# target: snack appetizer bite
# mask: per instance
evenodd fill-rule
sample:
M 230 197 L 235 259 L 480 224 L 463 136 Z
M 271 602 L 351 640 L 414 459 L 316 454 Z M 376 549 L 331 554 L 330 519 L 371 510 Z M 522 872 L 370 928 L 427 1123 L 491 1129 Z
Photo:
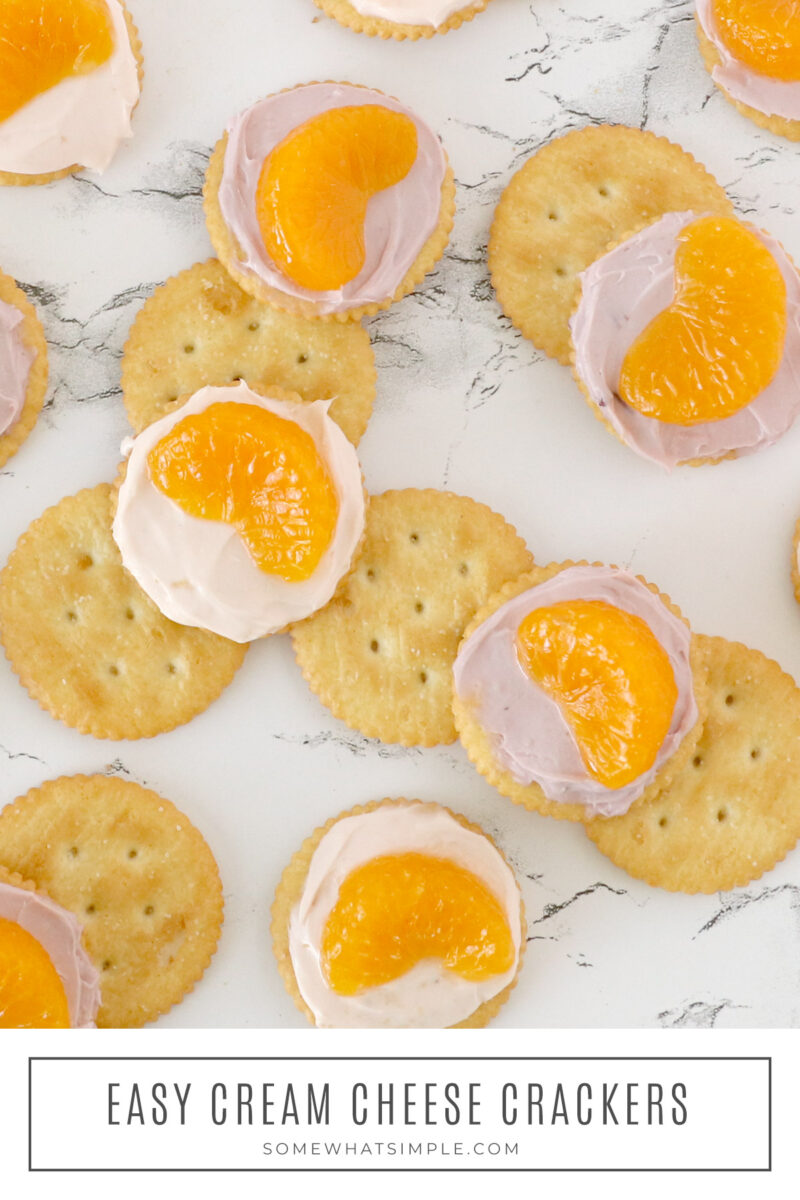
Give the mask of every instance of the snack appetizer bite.
M 364 532 L 365 500 L 360 465 L 353 445 L 328 414 L 329 401 L 302 402 L 298 396 L 275 387 L 256 389 L 242 382 L 222 387 L 204 386 L 169 415 L 152 423 L 132 442 L 118 496 L 112 531 L 124 565 L 166 618 L 242 643 L 276 633 L 325 606 L 352 565 Z
M 730 217 L 685 212 L 668 214 L 610 249 L 581 274 L 581 298 L 571 321 L 575 378 L 594 412 L 618 438 L 642 456 L 668 469 L 680 464 L 714 463 L 771 445 L 789 429 L 800 411 L 800 275 L 779 243 L 763 231 Z
M 344 26 L 371 36 L 397 40 L 428 38 L 437 33 L 445 33 L 471 20 L 488 6 L 489 0 L 473 0 L 472 4 L 460 0 L 314 0 L 317 7 Z
M 53 901 L 30 882 L 0 866 L 0 1029 L 61 1028 L 93 1028 L 100 1003 L 99 974 L 82 944 L 82 926 L 73 914 Z
M 696 24 L 702 57 L 713 81 L 725 97 L 742 114 L 763 128 L 792 140 L 800 140 L 800 12 L 794 3 L 777 0 L 696 0 Z
M 453 710 L 459 737 L 471 761 L 489 782 L 515 803 L 549 816 L 576 821 L 623 813 L 660 788 L 690 758 L 702 730 L 706 681 L 690 631 L 674 604 L 643 580 L 615 567 L 564 563 L 535 569 L 507 584 L 487 602 L 467 628 L 453 670 Z
M 272 909 L 273 949 L 283 981 L 296 1006 L 319 1028 L 433 1028 L 486 1026 L 514 988 L 526 942 L 524 911 L 515 876 L 492 840 L 477 826 L 439 804 L 389 799 L 354 808 L 327 822 L 305 841 L 282 874 Z
M 21 537 L 0 577 L 0 636 L 8 658 L 20 681 L 45 710 L 71 727 L 99 738 L 130 739 L 153 736 L 185 723 L 207 708 L 232 680 L 245 655 L 245 648 L 227 639 L 168 621 L 125 569 L 111 531 L 114 500 L 112 485 L 102 484 L 62 500 L 37 519 Z
M 122 141 L 131 136 L 131 116 L 139 98 L 143 73 L 141 45 L 136 28 L 122 0 L 4 0 L 0 8 L 0 185 L 44 184 L 85 168 L 101 172 L 108 166 Z
M 588 836 L 618 867 L 653 886 L 688 893 L 713 893 L 747 885 L 780 862 L 800 838 L 800 688 L 777 664 L 757 651 L 722 638 L 697 635 L 698 653 L 708 672 L 708 711 L 703 730 L 691 756 L 672 777 L 624 815 L 590 822 L 585 826 Z
M 520 536 L 500 515 L 470 498 L 430 489 L 404 489 L 370 497 L 363 547 L 356 567 L 328 606 L 293 628 L 292 639 L 298 663 L 311 689 L 334 715 L 357 731 L 388 743 L 430 746 L 456 740 L 451 708 L 451 670 L 460 638 L 469 619 L 503 582 L 530 568 L 533 559 Z
M 0 810 L 0 913 L 15 915 L 26 932 L 41 943 L 53 967 L 21 933 L 5 930 L 0 918 L 0 1026 L 6 987 L 16 988 L 15 972 L 3 976 L 16 946 L 24 949 L 29 967 L 19 986 L 37 987 L 47 981 L 48 1011 L 52 1008 L 55 1024 L 107 1027 L 137 1027 L 155 1019 L 180 1001 L 202 976 L 216 950 L 223 919 L 222 889 L 216 863 L 206 841 L 182 812 L 158 794 L 121 778 L 95 775 L 63 777 L 46 782 Z M 29 1010 L 29 1025 L 39 1025 L 43 1014 L 35 1011 L 33 995 L 21 993 L 18 1016 Z M 64 1023 L 63 1003 L 51 968 L 65 984 L 70 1019 Z
M 210 158 L 204 193 L 207 227 L 217 255 L 239 285 L 257 299 L 301 316 L 348 321 L 379 311 L 413 290 L 442 256 L 454 220 L 454 177 L 438 137 L 415 115 L 397 101 L 377 91 L 344 83 L 324 82 L 299 86 L 263 99 L 234 118 Z
M 47 346 L 41 324 L 34 308 L 12 278 L 0 271 L 0 469 L 23 443 L 35 424 L 43 405 L 48 379 L 48 363 Z
M 273 384 L 295 393 L 304 401 L 330 400 L 329 414 L 355 446 L 359 443 L 371 414 L 376 388 L 375 361 L 368 334 L 358 322 L 322 322 L 305 319 L 261 303 L 240 288 L 217 259 L 210 259 L 178 274 L 156 289 L 136 316 L 124 350 L 121 369 L 124 404 L 136 433 L 157 419 L 175 411 L 179 398 L 191 395 L 205 385 L 222 385 L 241 380 L 263 385 Z

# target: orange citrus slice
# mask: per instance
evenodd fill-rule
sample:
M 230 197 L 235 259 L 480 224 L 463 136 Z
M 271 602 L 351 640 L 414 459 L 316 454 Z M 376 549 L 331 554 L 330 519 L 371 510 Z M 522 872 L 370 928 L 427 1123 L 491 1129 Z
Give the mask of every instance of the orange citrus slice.
M 784 81 L 800 81 L 800 2 L 796 0 L 713 0 L 712 10 L 721 39 L 734 58 L 760 74 Z
M 310 578 L 332 539 L 338 514 L 338 501 L 332 480 L 311 436 L 295 422 L 255 405 L 219 402 L 178 422 L 147 455 L 150 476 L 155 486 L 191 516 L 228 523 L 236 529 L 259 568 L 291 583 Z
M 518 628 L 517 648 L 521 665 L 548 696 L 558 704 L 574 736 L 588 775 L 608 788 L 620 788 L 632 782 L 651 767 L 669 730 L 679 692 L 669 657 L 645 621 L 604 601 L 563 601 L 531 611 Z
M 50 958 L 41 944 L 18 923 L 4 918 L 0 918 L 0 1028 L 70 1028 L 68 1004 L 63 984 Z
M 305 288 L 320 291 L 338 290 L 359 274 L 366 259 L 364 228 L 369 197 L 401 181 L 409 172 L 417 156 L 417 130 L 412 119 L 378 104 L 335 108 L 315 116 L 293 130 L 265 159 L 256 191 L 256 214 L 269 257 L 291 280 Z
M 645 416 L 684 426 L 725 419 L 751 403 L 770 384 L 781 362 L 787 325 L 785 283 L 773 255 L 755 234 L 733 218 L 709 217 L 693 221 L 680 232 L 675 262 L 675 289 L 673 303 L 655 317 L 631 346 L 623 361 L 618 387 L 621 400 Z
M 0 4 L 0 122 L 5 120 L 38 95 L 69 77 L 87 74 L 107 61 L 112 54 L 114 43 L 111 17 L 105 0 L 3 0 Z
M 377 857 L 352 871 L 342 883 L 336 904 L 330 912 L 323 933 L 321 951 L 323 970 L 332 989 L 340 995 L 353 995 L 401 977 L 423 959 L 439 958 L 446 968 L 473 982 L 506 972 L 514 961 L 514 944 L 502 905 L 476 875 L 449 860 L 411 852 Z

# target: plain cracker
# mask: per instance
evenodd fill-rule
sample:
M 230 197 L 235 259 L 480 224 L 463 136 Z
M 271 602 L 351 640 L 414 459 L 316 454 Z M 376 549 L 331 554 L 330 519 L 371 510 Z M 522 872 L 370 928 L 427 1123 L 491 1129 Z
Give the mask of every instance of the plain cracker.
M 376 386 L 374 358 L 368 333 L 356 322 L 341 324 L 306 320 L 257 301 L 238 286 L 218 260 L 212 258 L 172 277 L 146 301 L 134 321 L 122 358 L 122 390 L 127 413 L 136 432 L 174 410 L 179 398 L 208 385 L 219 386 L 241 379 L 249 383 L 276 384 L 308 401 L 331 400 L 330 414 L 354 445 L 361 439 L 371 414 Z
M 499 514 L 469 498 L 434 490 L 405 489 L 371 497 L 362 552 L 355 568 L 326 608 L 292 628 L 292 636 L 298 663 L 312 690 L 329 709 L 352 728 L 384 742 L 427 746 L 454 741 L 456 735 L 451 710 L 451 673 L 462 631 L 477 609 L 504 581 L 530 567 L 533 558 L 516 532 Z
M 293 966 L 289 946 L 289 928 L 292 911 L 301 899 L 313 854 L 325 834 L 341 819 L 374 811 L 380 807 L 424 803 L 397 798 L 370 802 L 340 813 L 315 830 L 302 844 L 285 869 L 279 882 L 271 912 L 271 930 L 274 952 L 279 971 L 287 991 L 298 1009 L 305 1015 L 311 1024 L 315 1024 L 314 1015 L 300 993 Z M 508 999 L 517 982 L 527 942 L 527 928 L 523 904 L 520 896 L 520 919 L 522 932 L 517 972 L 513 980 L 499 993 L 482 1004 L 467 1018 L 452 1028 L 477 1028 L 486 1026 Z M 507 861 L 492 839 L 484 830 L 448 808 L 448 812 L 464 827 L 485 837 Z M 438 808 L 447 806 L 433 805 Z
M 113 495 L 111 485 L 102 484 L 66 498 L 39 517 L 22 536 L 0 577 L 0 636 L 12 666 L 31 695 L 54 716 L 82 732 L 113 739 L 149 737 L 181 725 L 205 709 L 226 688 L 243 660 L 247 648 L 202 630 L 174 624 L 165 618 L 124 568 L 111 532 Z
M 569 320 L 579 296 L 579 274 L 630 230 L 651 223 L 670 211 L 733 212 L 724 190 L 688 152 L 651 132 L 622 126 L 598 125 L 572 131 L 540 148 L 511 179 L 498 204 L 489 239 L 489 268 L 500 305 L 513 324 L 540 349 L 567 365 L 571 354 Z
M 48 377 L 48 353 L 46 339 L 37 313 L 13 278 L 0 271 L 0 300 L 17 308 L 23 315 L 23 321 L 19 327 L 22 342 L 35 353 L 28 375 L 24 405 L 18 419 L 8 431 L 0 436 L 0 469 L 16 453 L 35 425 L 45 399 Z
M 466 702 L 453 689 L 453 712 L 459 738 L 470 760 L 482 776 L 504 796 L 527 809 L 557 819 L 584 823 L 587 819 L 585 806 L 549 800 L 538 783 L 521 784 L 496 761 L 490 735 L 479 723 L 471 705 Z M 635 804 L 639 804 L 657 790 L 689 761 L 701 734 L 707 701 L 704 664 L 700 660 L 696 640 L 692 640 L 692 661 L 694 692 L 699 714 L 696 723 L 684 738 L 677 750 L 662 767 L 657 776 Z M 530 588 L 542 584 L 563 570 L 586 564 L 567 561 L 534 568 L 520 578 L 507 582 L 479 611 L 465 630 L 464 641 L 503 604 Z M 640 576 L 636 578 L 659 597 L 668 609 L 680 619 L 684 620 L 680 611 L 669 598 Z
M 489 0 L 479 0 L 456 11 L 438 26 L 408 24 L 377 17 L 363 15 L 347 0 L 314 0 L 317 7 L 344 26 L 358 32 L 388 40 L 417 40 L 448 32 L 471 20 L 488 6 Z
M 114 776 L 77 776 L 52 779 L 0 811 L 0 864 L 28 879 L 83 923 L 83 945 L 100 973 L 101 1006 L 97 1019 L 98 1027 L 136 1027 L 151 1021 L 177 1003 L 202 976 L 216 949 L 223 918 L 222 889 L 215 859 L 201 834 L 175 806 L 152 791 Z
M 711 893 L 746 885 L 783 859 L 800 837 L 800 690 L 778 665 L 757 651 L 721 638 L 698 636 L 697 640 L 709 670 L 710 710 L 693 758 L 671 782 L 625 816 L 590 822 L 586 832 L 604 854 L 634 877 L 671 891 Z

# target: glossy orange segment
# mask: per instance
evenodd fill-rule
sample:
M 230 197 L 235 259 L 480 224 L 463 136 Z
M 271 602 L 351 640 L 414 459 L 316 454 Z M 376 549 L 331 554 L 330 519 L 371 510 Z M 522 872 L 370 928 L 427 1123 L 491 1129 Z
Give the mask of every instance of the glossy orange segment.
M 68 1004 L 63 984 L 49 956 L 41 944 L 18 923 L 0 917 L 0 1028 L 70 1028 Z
M 256 212 L 264 242 L 271 259 L 289 278 L 302 287 L 319 291 L 337 290 L 360 274 L 366 256 L 364 227 L 369 199 L 376 193 L 400 182 L 409 172 L 417 156 L 417 130 L 411 118 L 380 105 L 342 106 L 323 112 L 297 127 L 273 150 L 264 162 L 256 192 Z
M 584 766 L 592 778 L 611 789 L 625 786 L 650 769 L 669 730 L 679 691 L 668 655 L 645 621 L 604 601 L 574 599 L 533 610 L 518 627 L 517 648 L 521 665 L 561 710 L 575 738 Z
M 620 399 L 644 416 L 683 426 L 720 420 L 733 415 L 751 403 L 772 381 L 782 360 L 787 322 L 786 287 L 776 260 L 758 236 L 733 218 L 706 217 L 691 223 L 680 232 L 675 260 L 675 286 L 673 303 L 656 316 L 629 348 L 622 365 L 618 387 Z
M 228 523 L 236 529 L 259 568 L 290 583 L 310 578 L 333 537 L 338 514 L 338 500 L 332 479 L 311 435 L 294 422 L 256 405 L 220 402 L 180 421 L 151 449 L 147 460 L 152 483 L 187 513 L 195 517 Z
M 340 995 L 352 995 L 402 977 L 423 959 L 439 958 L 445 968 L 470 981 L 480 981 L 505 972 L 514 964 L 514 944 L 502 904 L 474 873 L 447 859 L 411 852 L 377 857 L 352 871 L 342 883 L 336 904 L 330 912 L 323 933 L 321 951 L 323 970 L 332 989 Z
M 112 20 L 105 0 L 1 0 L 0 5 L 0 121 L 5 120 L 38 95 L 69 77 L 87 74 L 109 60 L 114 46 Z
M 754 71 L 774 79 L 796 82 L 800 80 L 800 0 L 712 0 L 712 9 L 717 29 L 722 41 L 734 58 Z

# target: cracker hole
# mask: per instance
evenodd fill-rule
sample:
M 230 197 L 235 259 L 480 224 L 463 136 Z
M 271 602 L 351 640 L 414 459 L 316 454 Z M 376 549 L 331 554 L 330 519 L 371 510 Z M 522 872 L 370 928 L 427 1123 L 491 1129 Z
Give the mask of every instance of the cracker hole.
M 308 355 L 304 353 L 300 353 L 297 357 L 297 364 L 305 364 L 308 360 Z
M 243 377 L 240 373 L 231 377 L 231 382 L 239 382 L 243 381 Z
M 370 648 L 372 652 L 378 652 L 379 648 L 379 644 L 377 640 L 373 639 L 370 644 Z
M 92 903 L 85 907 L 85 912 L 87 915 L 91 915 L 95 913 L 96 907 L 94 903 Z
M 131 848 L 128 853 L 128 859 L 134 859 L 138 857 L 138 850 L 135 848 Z
M 85 570 L 93 566 L 94 561 L 91 555 L 84 553 L 79 556 L 77 561 L 78 569 Z
M 462 562 L 459 566 L 459 573 L 462 575 L 467 575 L 469 570 L 468 564 Z
M 186 354 L 190 354 L 194 352 L 195 348 L 194 344 L 190 343 L 184 344 L 184 351 Z
M 717 821 L 721 823 L 727 819 L 728 813 L 726 809 L 720 808 L 717 813 Z
M 424 684 L 427 682 L 428 677 L 427 672 L 421 671 L 419 675 L 420 682 Z
M 113 676 L 118 676 L 120 672 L 118 666 L 111 664 L 108 669 L 109 674 Z
M 562 267 L 557 267 L 555 271 L 556 276 L 560 277 L 564 277 L 566 274 L 566 270 Z
M 725 702 L 726 706 L 731 706 L 734 702 L 735 698 L 733 694 L 729 693 L 725 698 Z
M 419 542 L 419 533 L 411 533 L 409 537 L 410 542 L 415 544 Z
M 761 752 L 759 748 L 753 748 L 750 753 L 751 759 L 755 760 L 759 758 Z
M 102 964 L 102 971 L 105 972 L 112 968 L 112 964 L 111 960 L 105 959 Z
M 135 619 L 135 615 L 133 610 L 129 606 L 125 611 L 125 616 L 127 620 L 131 621 Z
M 694 767 L 697 768 L 701 766 L 703 762 L 702 756 L 698 755 L 695 755 L 692 761 Z
M 554 221 L 558 219 L 558 214 L 554 211 L 550 211 L 548 214 L 548 218 L 550 221 Z
M 73 622 L 77 621 L 77 615 L 73 610 L 69 610 L 65 613 L 67 621 Z
M 79 851 L 77 846 L 73 846 L 69 849 L 68 853 L 70 857 L 74 858 L 78 856 Z
M 168 674 L 174 675 L 176 672 L 176 667 L 174 663 L 168 663 L 166 669 Z
M 374 580 L 375 576 L 375 571 L 371 568 L 366 569 L 366 577 L 370 580 Z
M 259 322 L 253 321 L 248 324 L 249 331 L 253 332 L 257 331 L 260 327 Z
M 154 913 L 154 905 L 147 905 L 144 909 L 144 915 L 149 916 Z
M 661 816 L 658 822 L 659 826 L 663 828 L 667 826 L 668 822 L 668 818 L 665 816 Z
M 167 397 L 167 403 L 171 404 L 176 403 L 178 399 L 178 395 L 171 395 Z
M 416 612 L 421 614 L 424 610 L 424 605 L 421 601 L 417 601 L 414 606 Z
M 599 186 L 598 189 L 598 194 L 603 197 L 609 197 L 609 191 L 606 186 Z

